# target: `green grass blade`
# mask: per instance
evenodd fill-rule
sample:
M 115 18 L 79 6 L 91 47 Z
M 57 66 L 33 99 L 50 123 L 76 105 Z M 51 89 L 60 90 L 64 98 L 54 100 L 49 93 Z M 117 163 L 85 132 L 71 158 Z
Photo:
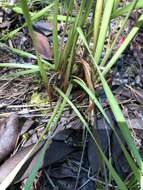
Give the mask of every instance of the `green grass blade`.
M 51 141 L 47 140 L 44 146 L 40 151 L 38 154 L 38 157 L 34 164 L 33 168 L 30 175 L 27 180 L 23 188 L 21 189 L 24 190 L 30 190 L 34 180 L 41 164 L 44 158 L 45 152 L 50 143 L 50 142 Z
M 95 55 L 95 51 L 97 43 L 99 33 L 100 29 L 100 24 L 102 16 L 103 2 L 103 0 L 97 0 L 96 3 L 95 13 L 93 14 L 95 14 L 94 19 L 94 27 L 93 42 L 93 52 Z
M 53 31 L 53 42 L 54 56 L 55 69 L 56 71 L 59 65 L 59 52 L 58 37 L 58 21 L 57 23 L 58 8 L 59 4 L 57 0 L 54 7 L 53 25 L 54 26 Z
M 79 11 L 76 17 L 76 19 L 69 31 L 68 34 L 68 39 L 64 49 L 63 55 L 61 61 L 61 62 L 65 64 L 65 68 L 66 67 L 67 61 L 70 56 L 72 55 L 70 55 L 71 53 L 71 49 L 73 53 L 74 51 L 72 49 L 73 45 L 75 45 L 77 41 L 78 37 L 78 34 L 76 29 L 78 26 L 83 27 L 85 24 L 90 11 L 91 7 L 93 3 L 93 0 L 88 1 L 84 0 L 81 1 L 81 2 Z M 73 57 L 74 57 L 74 53 L 72 56 Z
M 116 172 L 111 164 L 106 157 L 101 148 L 97 142 L 95 138 L 92 133 L 88 124 L 83 117 L 79 111 L 76 107 L 65 95 L 61 90 L 56 87 L 55 88 L 55 89 L 68 103 L 75 112 L 80 119 L 83 124 L 86 128 L 94 141 L 99 151 L 105 162 L 107 166 L 111 172 L 112 176 L 117 184 L 119 188 L 119 189 L 126 190 L 127 190 L 127 188 L 123 181 L 121 179 Z
M 95 92 L 91 92 L 93 91 L 89 89 L 84 82 L 85 81 L 80 80 L 82 79 L 76 78 L 78 79 L 74 79 L 71 81 L 75 82 L 83 88 L 90 97 L 97 107 L 104 117 L 109 124 L 110 122 L 107 115 L 106 114 L 106 113 L 101 104 L 96 97 L 94 93 Z
M 105 75 L 108 73 L 111 68 L 115 63 L 119 57 L 123 52 L 129 44 L 133 39 L 139 30 L 140 28 L 143 24 L 143 13 L 139 18 L 137 22 L 133 28 L 131 30 L 125 39 L 123 43 L 116 52 L 108 63 L 104 70 L 102 74 Z
M 129 18 L 134 8 L 135 7 L 138 0 L 134 0 L 130 10 L 129 11 L 122 23 L 121 27 L 116 36 L 110 48 L 107 48 L 106 53 L 100 65 L 103 66 L 107 63 L 106 62 L 108 59 L 117 41 L 122 32 L 124 27 L 128 21 Z
M 49 137 L 49 138 L 46 142 L 44 146 L 40 152 L 38 157 L 32 169 L 30 176 L 29 175 L 28 179 L 25 184 L 23 190 L 27 190 L 32 188 L 31 187 L 34 181 L 36 175 L 38 171 L 42 161 L 44 158 L 45 152 L 48 147 L 49 146 L 51 141 L 51 137 Z M 66 105 L 66 101 L 64 97 L 62 104 L 56 104 L 59 105 L 54 108 L 56 108 L 54 112 L 52 113 L 54 113 L 51 117 L 45 131 L 51 131 L 51 128 L 53 120 L 54 120 L 54 124 L 56 127 L 56 124 L 58 121 Z M 72 86 L 69 86 L 65 95 L 66 97 L 70 97 L 69 96 L 71 92 Z M 52 135 L 51 133 L 48 135 Z M 60 102 L 62 101 L 58 101 Z
M 117 122 L 124 137 L 133 155 L 136 160 L 141 171 L 143 172 L 143 164 L 142 159 L 138 151 L 138 150 L 135 145 L 133 139 L 131 135 L 125 119 L 116 100 L 106 81 L 97 64 L 90 50 L 86 40 L 82 31 L 79 27 L 78 29 L 77 29 L 83 42 L 87 49 L 91 58 L 95 69 L 97 69 L 99 75 L 105 92 L 111 108 Z
M 33 75 L 39 73 L 40 74 L 39 68 L 37 69 L 28 69 L 23 71 L 19 71 L 13 72 L 9 74 L 6 74 L 3 76 L 8 77 L 18 77 L 28 75 Z
M 49 3 L 51 4 L 45 7 L 39 11 L 35 13 L 34 12 L 32 16 L 31 17 L 32 22 L 33 21 L 38 19 L 42 17 L 47 15 L 49 11 L 50 9 L 51 11 L 51 9 L 54 5 L 54 3 Z
M 130 3 L 122 8 L 120 8 L 116 10 L 112 13 L 112 18 L 113 18 L 124 15 L 124 14 L 129 13 L 127 12 L 131 9 L 133 2 L 130 2 Z M 143 6 L 143 1 L 142 0 L 138 0 L 137 5 L 136 3 L 135 9 L 139 9 L 140 7 L 142 10 Z
M 21 50 L 20 50 L 16 48 L 10 47 L 6 45 L 5 44 L 0 42 L 0 46 L 1 48 L 9 50 L 16 54 L 21 56 L 24 57 L 32 59 L 37 60 L 37 57 L 34 55 L 28 52 Z M 49 67 L 49 69 L 54 69 L 54 65 L 53 65 L 46 60 L 42 59 L 41 58 L 42 63 L 43 63 Z
M 49 96 L 49 99 L 51 99 L 51 94 L 49 90 L 48 79 L 46 72 L 43 65 L 40 57 L 36 47 L 35 41 L 35 37 L 32 26 L 32 22 L 30 14 L 28 8 L 27 2 L 28 1 L 24 0 L 19 1 L 21 2 L 21 8 L 22 8 L 25 19 L 28 26 L 29 32 L 32 39 L 33 45 L 35 49 L 36 54 L 38 62 L 38 64 L 41 76 L 43 80 L 44 84 Z
M 108 29 L 111 16 L 112 10 L 114 4 L 114 0 L 107 0 L 105 6 L 105 8 L 103 14 L 101 25 L 100 31 L 97 43 L 97 45 L 96 49 L 95 54 L 94 56 L 97 64 L 99 63 L 100 58 L 103 48 L 106 36 L 107 31 Z
M 22 29 L 25 25 L 20 26 L 22 27 L 17 28 L 14 30 L 10 32 L 8 32 L 8 34 L 3 35 L 0 39 L 0 41 L 10 39 L 11 38 Z
M 38 69 L 38 66 L 30 64 L 26 64 L 25 62 L 25 64 L 15 63 L 0 63 L 0 67 L 4 67 L 17 68 L 31 69 Z
M 136 165 L 134 161 L 129 154 L 126 149 L 120 138 L 117 133 L 114 127 L 110 121 L 105 111 L 102 106 L 102 105 L 98 100 L 95 95 L 86 85 L 82 80 L 76 77 L 76 79 L 73 79 L 73 82 L 75 82 L 80 85 L 89 96 L 91 99 L 95 104 L 106 120 L 114 132 L 118 140 L 119 144 L 120 144 L 123 151 L 128 162 L 130 167 L 132 170 L 137 181 L 139 181 L 140 176 L 140 172 Z
M 43 16 L 45 16 L 50 9 L 54 6 L 54 3 L 51 3 L 51 4 L 47 6 L 41 10 L 35 13 L 30 13 L 32 14 L 29 13 L 31 17 L 31 20 L 34 21 L 38 19 Z M 16 36 L 16 33 L 20 31 L 23 27 L 27 26 L 27 23 L 24 24 L 20 27 L 12 31 L 5 35 L 1 38 L 0 37 L 0 42 L 2 40 L 6 40 L 13 37 L 15 34 Z M 22 13 L 23 15 L 23 10 Z
M 112 10 L 116 10 L 120 2 L 120 0 L 115 0 L 114 5 L 114 9 Z

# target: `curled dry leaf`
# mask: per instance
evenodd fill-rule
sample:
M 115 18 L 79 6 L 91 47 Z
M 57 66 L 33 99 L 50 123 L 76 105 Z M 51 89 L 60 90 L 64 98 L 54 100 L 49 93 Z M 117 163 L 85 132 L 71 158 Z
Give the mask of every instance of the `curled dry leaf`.
M 0 162 L 6 158 L 13 150 L 15 147 L 19 132 L 20 132 L 20 128 L 18 124 L 19 124 L 18 115 L 16 113 L 12 113 L 7 119 L 4 119 L 0 121 Z
M 92 75 L 91 70 L 91 68 L 88 62 L 83 59 L 81 59 L 81 62 L 84 70 L 85 76 L 86 81 L 88 86 L 90 89 L 91 90 L 94 92 L 94 88 L 91 75 Z M 90 98 L 89 103 L 88 111 L 89 109 L 89 111 L 93 110 L 94 106 L 94 104 Z
M 34 32 L 35 36 L 35 43 L 37 50 L 42 57 L 42 58 L 50 60 L 52 59 L 52 51 L 50 45 L 48 41 L 48 38 L 42 34 L 38 32 Z

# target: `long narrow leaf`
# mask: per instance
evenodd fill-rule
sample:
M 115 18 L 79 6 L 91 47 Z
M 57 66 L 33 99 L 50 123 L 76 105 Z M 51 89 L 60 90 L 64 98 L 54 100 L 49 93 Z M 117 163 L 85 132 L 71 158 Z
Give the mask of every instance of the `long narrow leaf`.
M 46 142 L 44 146 L 40 152 L 38 157 L 34 165 L 30 175 L 28 178 L 28 179 L 25 184 L 23 190 L 27 190 L 32 188 L 31 187 L 35 178 L 36 174 L 38 171 L 42 161 L 44 158 L 45 152 L 48 147 L 49 147 L 51 140 L 50 140 L 52 135 L 53 134 L 49 133 L 49 138 Z M 46 131 L 49 130 L 51 131 L 51 128 L 53 132 L 54 130 L 50 127 L 52 126 L 52 122 L 54 121 L 54 125 L 56 125 L 66 105 L 66 101 L 64 97 L 63 101 L 59 107 L 59 105 L 55 107 L 56 109 L 54 110 L 56 110 L 53 115 L 53 117 L 52 115 L 49 123 L 48 121 L 48 124 L 46 128 L 47 128 Z M 69 96 L 71 92 L 72 86 L 69 86 L 65 95 L 66 97 L 70 97 Z M 56 114 L 56 118 L 55 116 Z
M 129 13 L 127 12 L 131 9 L 133 2 L 130 2 L 130 3 L 122 8 L 120 8 L 116 10 L 112 13 L 112 18 L 113 18 L 124 15 L 124 14 Z M 136 5 L 135 9 L 141 8 L 142 10 L 143 6 L 143 1 L 142 0 L 138 0 L 137 4 Z
M 87 49 L 92 60 L 95 69 L 96 68 L 97 70 L 99 75 L 105 92 L 111 108 L 114 115 L 124 137 L 129 147 L 131 152 L 132 152 L 134 157 L 136 160 L 141 171 L 143 172 L 143 164 L 142 159 L 138 151 L 138 150 L 135 145 L 133 139 L 131 135 L 125 119 L 116 100 L 112 92 L 98 66 L 90 50 L 84 35 L 81 29 L 79 28 L 77 29 L 83 42 Z
M 28 8 L 27 1 L 28 0 L 21 0 L 20 3 L 21 1 L 21 5 L 25 19 L 28 26 L 29 32 L 32 39 L 33 45 L 35 49 L 36 54 L 38 62 L 38 64 L 41 76 L 43 80 L 44 84 L 49 96 L 50 102 L 51 100 L 51 94 L 49 89 L 49 85 L 47 84 L 49 84 L 47 75 L 43 65 L 39 54 L 37 48 L 35 41 L 35 37 L 32 25 L 32 22 Z
M 107 31 L 108 27 L 109 27 L 109 23 L 112 11 L 113 6 L 114 4 L 114 0 L 107 0 L 106 3 L 105 8 L 103 14 L 101 26 L 99 35 L 97 43 L 97 45 L 94 57 L 95 57 L 96 63 L 98 64 L 100 59 L 101 53 L 103 49 L 104 44 Z
M 30 69 L 38 69 L 38 66 L 30 64 L 26 64 L 14 63 L 0 63 L 0 67 L 4 67 L 17 68 Z
M 129 8 L 129 11 L 122 23 L 121 27 L 116 36 L 110 48 L 107 48 L 105 55 L 100 65 L 103 66 L 104 66 L 110 55 L 118 39 L 121 34 L 121 32 L 122 32 L 124 27 L 128 20 L 134 8 L 135 7 L 138 0 L 134 0 L 132 5 L 131 8 L 130 10 Z
M 103 73 L 101 74 L 106 75 L 109 71 L 110 69 L 115 63 L 124 50 L 126 49 L 129 44 L 133 39 L 139 30 L 140 28 L 143 24 L 143 13 L 139 18 L 137 22 L 133 28 L 132 28 L 130 32 L 127 36 L 122 44 L 116 52 L 108 63 L 106 67 L 105 66 Z
M 95 55 L 95 51 L 97 43 L 99 33 L 101 21 L 102 15 L 103 4 L 103 0 L 97 0 L 96 5 L 95 13 L 94 20 L 94 28 L 93 43 L 93 52 Z
M 140 172 L 134 161 L 127 151 L 125 147 L 117 133 L 114 127 L 110 121 L 107 115 L 102 106 L 98 100 L 95 95 L 86 85 L 82 80 L 76 77 L 76 79 L 73 79 L 73 81 L 80 85 L 85 91 L 89 96 L 95 104 L 106 120 L 114 132 L 122 149 L 129 164 L 129 165 L 133 172 L 137 182 L 138 181 L 139 181 L 140 176 Z
M 58 38 L 58 24 L 57 20 L 58 12 L 58 7 L 59 5 L 57 0 L 54 7 L 53 25 L 54 25 L 53 34 L 53 42 L 54 56 L 55 67 L 56 71 L 57 69 L 59 65 L 58 66 L 59 62 L 59 53 Z
M 111 164 L 106 157 L 101 148 L 97 142 L 95 138 L 92 133 L 88 124 L 83 117 L 79 111 L 76 107 L 64 94 L 61 90 L 56 87 L 55 86 L 55 90 L 64 98 L 65 98 L 65 99 L 75 112 L 80 119 L 83 124 L 86 128 L 94 141 L 99 151 L 105 162 L 107 166 L 111 172 L 112 176 L 116 182 L 119 188 L 119 189 L 126 190 L 127 190 L 127 188 L 123 181 L 121 179 L 118 175 L 114 169 Z

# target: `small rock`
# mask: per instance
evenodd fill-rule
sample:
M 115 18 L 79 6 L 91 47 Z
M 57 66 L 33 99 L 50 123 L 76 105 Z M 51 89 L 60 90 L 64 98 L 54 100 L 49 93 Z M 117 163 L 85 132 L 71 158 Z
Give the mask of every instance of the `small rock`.
M 124 78 L 126 79 L 122 79 L 122 83 L 125 84 L 129 83 L 128 82 L 128 79 Z
M 138 74 L 135 78 L 136 85 L 137 83 L 138 85 L 141 83 L 141 79 L 139 75 Z

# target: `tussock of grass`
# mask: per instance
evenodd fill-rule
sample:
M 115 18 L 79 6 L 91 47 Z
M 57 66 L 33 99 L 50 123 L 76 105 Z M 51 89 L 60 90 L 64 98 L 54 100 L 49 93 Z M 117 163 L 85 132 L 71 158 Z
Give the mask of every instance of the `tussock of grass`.
M 74 0 L 69 0 L 69 6 L 67 5 L 66 15 L 62 15 L 59 8 L 62 4 L 57 0 L 36 13 L 29 12 L 27 2 L 26 0 L 21 0 L 21 4 L 16 8 L 15 6 L 15 12 L 23 14 L 25 18 L 25 22 L 23 26 L 11 32 L 1 39 L 4 40 L 12 37 L 25 26 L 28 26 L 29 32 L 31 36 L 35 50 L 35 55 L 12 48 L 11 50 L 18 54 L 25 57 L 29 56 L 37 60 L 38 65 L 15 63 L 6 63 L 0 64 L 0 67 L 22 68 L 23 70 L 16 73 L 15 76 L 18 76 L 26 74 L 32 74 L 38 72 L 40 73 L 49 95 L 50 95 L 47 73 L 53 70 L 59 73 L 63 76 L 64 80 L 61 81 L 61 89 L 53 85 L 52 88 L 60 97 L 54 109 L 54 110 L 45 130 L 34 147 L 7 177 L 0 186 L 0 189 L 4 189 L 8 187 L 22 166 L 27 160 L 36 146 L 43 137 L 46 132 L 49 132 L 49 138 L 45 144 L 37 161 L 25 185 L 24 189 L 30 188 L 34 180 L 35 176 L 40 164 L 40 160 L 44 158 L 44 153 L 52 138 L 52 134 L 51 134 L 53 119 L 55 123 L 59 120 L 66 104 L 68 103 L 80 119 L 83 124 L 84 125 L 96 144 L 101 155 L 119 189 L 126 190 L 141 182 L 143 171 L 143 164 L 142 159 L 136 147 L 132 138 L 125 119 L 119 106 L 106 80 L 105 75 L 109 72 L 116 61 L 130 43 L 142 25 L 143 19 L 143 14 L 142 14 L 126 37 L 124 41 L 110 59 L 109 58 L 115 45 L 131 14 L 134 9 L 143 7 L 143 4 L 141 0 L 135 0 L 126 6 L 119 9 L 118 7 L 120 0 L 109 0 L 105 1 L 97 0 L 96 6 L 93 0 L 85 1 L 87 0 L 81 0 L 80 6 L 76 5 Z M 129 181 L 124 182 L 114 168 L 103 152 L 97 141 L 94 137 L 88 123 L 73 103 L 69 96 L 72 96 L 71 91 L 75 84 L 80 86 L 87 95 L 94 105 L 101 112 L 103 116 L 113 129 L 114 129 L 102 105 L 99 101 L 94 88 L 93 89 L 89 88 L 86 82 L 76 76 L 73 77 L 72 73 L 73 69 L 76 64 L 76 53 L 80 51 L 86 56 L 85 59 L 88 60 L 93 76 L 91 77 L 93 84 L 98 83 L 102 85 L 108 100 L 111 109 L 132 154 L 132 156 L 128 153 L 119 136 L 118 139 L 119 142 L 131 169 L 133 174 L 133 184 Z M 34 35 L 32 25 L 32 21 L 47 16 L 47 12 L 49 12 L 48 18 L 53 20 L 54 29 L 53 32 L 53 51 L 54 59 L 53 64 L 41 59 L 36 48 Z M 101 60 L 101 56 L 107 35 L 108 32 L 109 35 L 109 26 L 113 18 L 124 14 L 127 13 L 122 23 L 121 28 L 117 34 L 114 41 L 109 45 L 109 49 L 106 50 L 105 56 Z M 65 27 L 62 38 L 68 35 L 67 41 L 65 44 L 62 40 L 62 50 L 59 44 L 57 26 L 59 20 L 65 23 Z M 91 22 L 91 27 L 86 27 L 89 23 L 89 15 L 91 12 L 94 14 L 90 16 Z M 72 14 L 74 10 L 77 10 L 75 18 Z M 50 14 L 50 9 L 54 9 L 54 14 Z

